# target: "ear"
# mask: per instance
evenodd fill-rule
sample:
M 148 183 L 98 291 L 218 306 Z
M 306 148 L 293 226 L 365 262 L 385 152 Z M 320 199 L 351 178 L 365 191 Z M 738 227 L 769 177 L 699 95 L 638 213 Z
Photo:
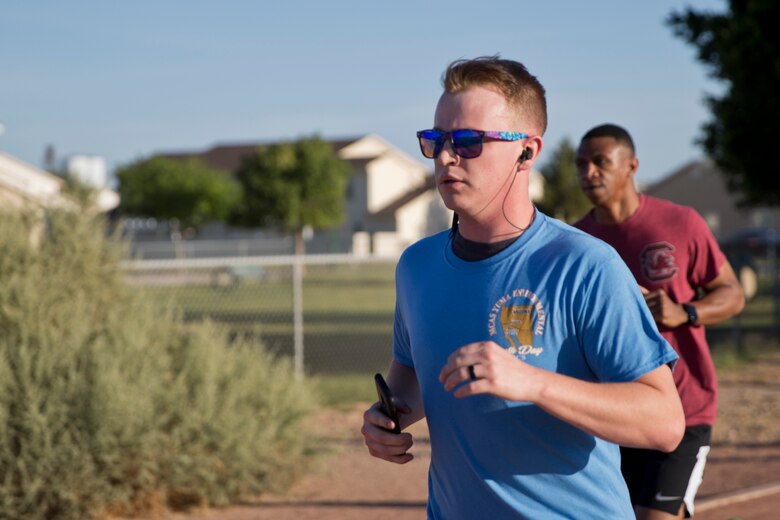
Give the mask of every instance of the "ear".
M 518 160 L 517 165 L 518 172 L 525 170 L 530 171 L 538 158 L 543 148 L 543 139 L 541 135 L 536 135 L 529 138 L 525 144 L 523 150 L 524 154 L 528 149 L 527 155 L 531 157 L 523 161 Z
M 637 157 L 633 157 L 630 162 L 630 164 L 629 177 L 633 177 L 635 175 L 639 165 L 639 161 Z

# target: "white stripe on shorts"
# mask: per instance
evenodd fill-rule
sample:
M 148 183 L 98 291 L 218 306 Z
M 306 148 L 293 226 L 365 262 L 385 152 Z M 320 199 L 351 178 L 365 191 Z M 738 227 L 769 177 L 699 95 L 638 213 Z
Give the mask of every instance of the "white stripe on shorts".
M 697 454 L 697 461 L 690 476 L 688 486 L 684 496 L 684 503 L 688 512 L 689 516 L 693 517 L 694 513 L 694 498 L 702 482 L 705 465 L 707 456 L 710 450 L 710 446 L 701 446 Z

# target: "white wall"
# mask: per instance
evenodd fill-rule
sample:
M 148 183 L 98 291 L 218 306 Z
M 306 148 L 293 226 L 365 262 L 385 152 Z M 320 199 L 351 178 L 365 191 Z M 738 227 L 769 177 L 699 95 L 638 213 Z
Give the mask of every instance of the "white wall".
M 427 172 L 424 166 L 404 160 L 400 155 L 389 152 L 367 164 L 368 188 L 368 208 L 370 212 L 377 212 L 406 193 L 424 183 Z
M 448 228 L 451 223 L 452 213 L 441 202 L 441 198 L 436 190 L 429 190 L 399 210 L 396 216 L 398 227 L 398 237 L 401 244 L 406 247 L 420 239 Z

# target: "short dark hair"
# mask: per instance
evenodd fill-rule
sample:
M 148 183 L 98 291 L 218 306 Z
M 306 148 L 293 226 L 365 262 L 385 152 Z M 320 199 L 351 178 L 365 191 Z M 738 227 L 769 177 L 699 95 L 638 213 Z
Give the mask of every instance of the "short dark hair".
M 521 63 L 512 60 L 502 59 L 498 56 L 485 56 L 476 58 L 456 60 L 449 65 L 442 77 L 442 83 L 446 93 L 456 93 L 474 87 L 493 86 L 504 96 L 511 107 L 522 117 L 530 119 L 529 123 L 538 127 L 533 130 L 543 135 L 547 126 L 547 112 L 545 90 L 537 78 L 528 72 L 527 68 Z
M 606 137 L 610 137 L 614 139 L 619 143 L 628 147 L 635 156 L 636 150 L 632 137 L 626 129 L 615 124 L 607 123 L 595 127 L 586 132 L 582 138 L 581 142 L 591 138 Z

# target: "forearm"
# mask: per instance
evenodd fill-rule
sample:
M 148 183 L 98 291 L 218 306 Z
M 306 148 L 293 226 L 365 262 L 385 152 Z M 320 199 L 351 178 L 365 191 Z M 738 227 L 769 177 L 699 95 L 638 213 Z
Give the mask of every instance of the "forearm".
M 685 422 L 681 404 L 669 368 L 662 366 L 633 382 L 621 383 L 591 383 L 541 369 L 538 374 L 538 396 L 533 402 L 552 415 L 600 438 L 625 446 L 670 451 L 676 447 L 683 434 Z
M 390 388 L 394 395 L 404 401 L 411 410 L 409 414 L 402 414 L 399 418 L 402 430 L 424 418 L 425 414 L 416 374 L 414 370 L 392 359 L 388 372 L 387 381 Z
M 690 305 L 695 308 L 698 325 L 707 325 L 719 323 L 737 314 L 744 308 L 745 300 L 743 291 L 730 265 L 726 261 L 721 267 L 719 275 L 706 286 L 702 288 L 705 294 L 701 299 L 689 302 L 673 300 L 663 289 L 649 291 L 643 288 L 647 304 L 656 322 L 670 328 L 675 328 L 689 325 L 689 315 L 684 305 Z
M 743 310 L 745 303 L 744 295 L 741 287 L 737 284 L 726 284 L 718 287 L 707 293 L 702 299 L 690 302 L 696 309 L 699 319 L 700 325 L 709 325 L 719 323 L 737 314 Z
M 598 383 L 585 381 L 533 366 L 517 359 L 505 349 L 491 341 L 466 344 L 450 355 L 439 376 L 446 392 L 451 390 L 458 399 L 480 394 L 490 394 L 506 400 L 534 403 L 552 415 L 589 433 L 609 441 L 628 446 L 670 451 L 678 445 L 685 429 L 685 418 L 671 371 L 665 364 L 630 382 L 620 383 Z

